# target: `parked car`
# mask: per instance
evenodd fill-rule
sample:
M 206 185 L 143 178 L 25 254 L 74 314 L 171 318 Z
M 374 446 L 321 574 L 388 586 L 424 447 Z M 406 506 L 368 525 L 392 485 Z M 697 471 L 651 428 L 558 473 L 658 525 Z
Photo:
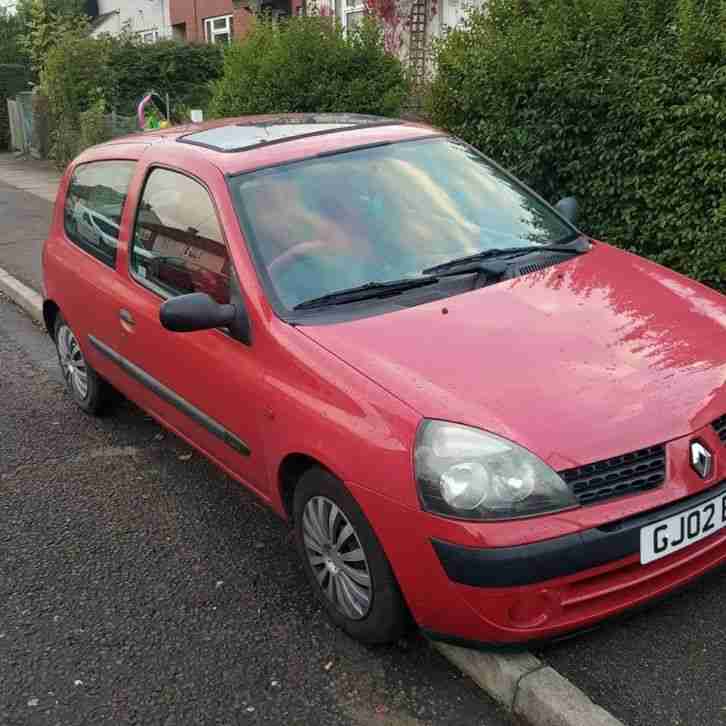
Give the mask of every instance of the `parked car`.
M 196 125 L 116 140 L 86 151 L 70 165 L 60 186 L 53 224 L 44 249 L 45 317 L 71 395 L 84 411 L 97 413 L 112 385 L 293 523 L 305 574 L 330 618 L 352 636 L 366 642 L 394 641 L 412 620 L 431 637 L 462 643 L 516 643 L 555 638 L 652 600 L 726 560 L 726 299 L 718 293 L 646 260 L 592 239 L 576 228 L 571 198 L 554 208 L 493 162 L 457 138 L 423 125 L 371 117 L 319 115 L 246 118 Z M 112 256 L 83 243 L 64 211 L 70 189 L 88 209 L 103 198 L 104 216 L 120 219 Z

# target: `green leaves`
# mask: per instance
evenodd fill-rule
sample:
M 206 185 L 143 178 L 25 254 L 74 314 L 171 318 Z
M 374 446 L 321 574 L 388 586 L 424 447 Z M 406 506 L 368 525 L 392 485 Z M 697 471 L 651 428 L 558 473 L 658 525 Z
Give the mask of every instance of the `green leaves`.
M 724 0 L 541 0 L 527 4 L 524 0 L 489 0 L 487 11 L 472 15 L 467 30 L 450 33 L 437 47 L 438 70 L 426 107 L 434 124 L 448 128 L 507 166 L 552 201 L 573 193 L 582 201 L 582 226 L 596 236 L 651 257 L 726 291 L 726 153 L 723 140 L 726 121 L 726 7 Z
M 354 112 L 394 115 L 399 112 L 407 91 L 403 70 L 399 60 L 385 53 L 381 28 L 370 17 L 348 36 L 330 17 L 291 17 L 282 24 L 258 18 L 252 30 L 240 43 L 234 44 L 226 50 L 223 77 L 214 84 L 214 96 L 210 110 L 214 115 L 223 116 L 283 112 Z

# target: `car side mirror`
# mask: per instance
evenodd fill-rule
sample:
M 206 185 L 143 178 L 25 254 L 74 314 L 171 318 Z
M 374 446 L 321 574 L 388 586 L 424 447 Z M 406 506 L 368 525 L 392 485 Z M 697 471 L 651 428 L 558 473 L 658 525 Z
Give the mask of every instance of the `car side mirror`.
M 237 319 L 237 310 L 235 305 L 229 304 L 219 304 L 209 294 L 197 292 L 171 298 L 162 304 L 159 315 L 162 326 L 168 330 L 175 332 L 191 332 L 229 326 Z
M 576 197 L 566 197 L 557 202 L 555 207 L 563 217 L 573 224 L 576 222 L 578 211 L 578 203 Z

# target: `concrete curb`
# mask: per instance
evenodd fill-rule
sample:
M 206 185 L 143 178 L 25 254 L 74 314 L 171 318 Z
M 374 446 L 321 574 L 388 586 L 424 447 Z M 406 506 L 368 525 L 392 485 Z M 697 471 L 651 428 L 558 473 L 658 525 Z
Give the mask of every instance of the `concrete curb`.
M 584 693 L 556 671 L 528 652 L 507 654 L 495 652 L 483 652 L 440 643 L 433 643 L 434 647 L 456 667 L 475 681 L 480 688 L 501 705 L 511 715 L 528 726 L 625 726 L 622 722 L 594 703 Z M 38 322 L 43 323 L 42 296 L 0 267 L 0 291 Z
M 29 314 L 32 318 L 41 323 L 43 322 L 42 307 L 43 300 L 40 294 L 23 283 L 2 268 L 0 268 L 0 291 L 8 297 L 17 305 Z
M 434 647 L 460 670 L 474 680 L 479 687 L 506 709 L 509 714 L 528 726 L 625 726 L 622 722 L 594 703 L 578 688 L 563 676 L 530 653 L 506 653 L 477 651 L 441 643 L 433 643 Z

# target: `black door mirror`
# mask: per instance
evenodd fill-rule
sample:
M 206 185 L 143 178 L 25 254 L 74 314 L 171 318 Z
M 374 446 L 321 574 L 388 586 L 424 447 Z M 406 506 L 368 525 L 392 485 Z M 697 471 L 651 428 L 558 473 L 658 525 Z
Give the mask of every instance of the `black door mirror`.
M 212 297 L 205 293 L 198 292 L 183 295 L 170 299 L 161 306 L 159 316 L 162 327 L 175 332 L 189 332 L 217 328 L 231 325 L 237 317 L 237 311 L 235 306 L 231 304 L 219 304 Z
M 566 197 L 557 202 L 555 207 L 563 217 L 564 217 L 570 222 L 574 224 L 576 222 L 578 211 L 578 203 L 576 197 Z

